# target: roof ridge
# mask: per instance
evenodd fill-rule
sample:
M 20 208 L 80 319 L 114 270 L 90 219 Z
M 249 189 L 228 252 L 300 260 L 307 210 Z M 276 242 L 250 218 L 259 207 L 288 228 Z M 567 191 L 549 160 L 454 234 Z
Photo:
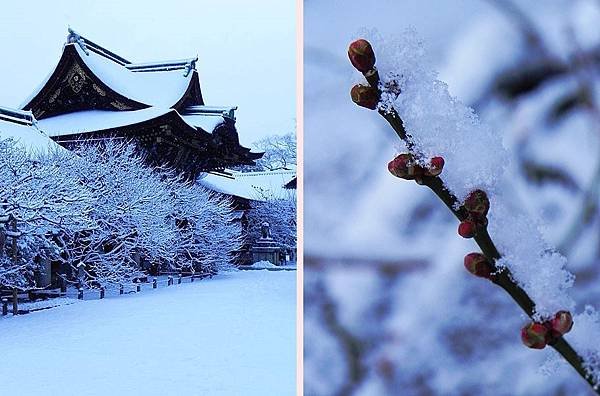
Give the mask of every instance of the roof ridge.
M 35 125 L 36 121 L 31 111 L 26 111 L 9 108 L 0 106 L 0 120 L 30 126 Z
M 245 172 L 238 172 L 234 175 L 237 176 L 243 177 L 252 176 L 272 175 L 279 174 L 292 174 L 298 173 L 294 170 L 287 170 L 279 169 L 281 170 L 269 171 Z
M 235 120 L 235 111 L 239 108 L 236 106 L 214 106 L 198 105 L 193 106 L 189 106 L 183 109 L 182 115 L 198 115 L 217 116 L 221 116 L 229 118 Z
M 123 66 L 127 64 L 131 64 L 131 62 L 126 59 L 107 49 L 95 43 L 76 32 L 69 27 L 68 29 L 69 33 L 67 37 L 67 44 L 74 43 L 78 44 L 88 55 L 88 49 L 98 54 Z
M 186 77 L 194 70 L 196 70 L 196 64 L 198 57 L 175 60 L 159 61 L 138 63 L 134 63 L 95 43 L 76 32 L 69 27 L 68 29 L 69 33 L 67 37 L 67 44 L 78 44 L 83 51 L 89 56 L 89 50 L 112 61 L 124 67 L 133 72 L 145 72 L 162 71 L 185 70 L 184 77 Z

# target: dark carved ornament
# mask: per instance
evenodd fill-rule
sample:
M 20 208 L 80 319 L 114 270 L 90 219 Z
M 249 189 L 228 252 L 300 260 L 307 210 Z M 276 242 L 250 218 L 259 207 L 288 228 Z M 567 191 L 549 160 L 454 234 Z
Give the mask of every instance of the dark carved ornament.
M 75 49 L 68 45 L 55 71 L 46 85 L 24 108 L 32 111 L 37 120 L 62 114 L 85 110 L 136 110 L 149 107 L 148 106 L 125 97 L 117 93 L 107 86 L 96 76 L 90 70 L 80 59 Z

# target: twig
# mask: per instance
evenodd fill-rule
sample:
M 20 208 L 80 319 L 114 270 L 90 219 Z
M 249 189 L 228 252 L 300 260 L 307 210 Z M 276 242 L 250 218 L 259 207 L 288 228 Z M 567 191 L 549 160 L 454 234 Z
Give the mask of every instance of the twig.
M 527 294 L 513 279 L 509 270 L 505 266 L 497 268 L 492 281 L 506 291 L 524 311 L 527 315 L 533 319 L 535 312 L 535 304 Z M 437 176 L 423 176 L 423 184 L 430 188 L 457 218 L 461 221 L 467 218 L 467 214 L 464 208 L 460 205 L 460 201 L 446 188 L 441 178 Z M 583 360 L 566 340 L 561 335 L 551 345 L 592 387 L 596 393 L 600 395 L 600 389 L 583 366 Z M 495 246 L 488 232 L 486 227 L 479 226 L 474 239 L 490 263 L 494 263 L 502 257 Z M 405 141 L 411 152 L 415 148 L 403 125 L 402 120 L 395 110 L 379 110 L 380 114 L 386 119 L 399 137 Z M 375 68 L 364 74 L 372 88 L 378 89 L 380 96 L 379 75 Z M 412 153 L 417 155 L 420 153 Z

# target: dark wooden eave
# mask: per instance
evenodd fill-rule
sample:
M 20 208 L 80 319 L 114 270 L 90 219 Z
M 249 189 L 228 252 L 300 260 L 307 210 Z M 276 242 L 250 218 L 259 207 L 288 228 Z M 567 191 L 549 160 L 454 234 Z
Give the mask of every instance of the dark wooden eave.
M 99 141 L 111 139 L 124 139 L 138 146 L 146 156 L 148 163 L 152 165 L 166 165 L 175 169 L 191 178 L 195 178 L 202 172 L 221 169 L 240 164 L 253 164 L 255 159 L 261 158 L 262 153 L 251 153 L 250 149 L 240 146 L 234 124 L 225 123 L 220 126 L 212 133 L 197 129 L 185 122 L 174 109 L 162 115 L 148 120 L 128 125 L 82 133 L 69 134 L 51 137 L 53 140 L 68 149 L 75 149 L 80 145 L 89 141 Z

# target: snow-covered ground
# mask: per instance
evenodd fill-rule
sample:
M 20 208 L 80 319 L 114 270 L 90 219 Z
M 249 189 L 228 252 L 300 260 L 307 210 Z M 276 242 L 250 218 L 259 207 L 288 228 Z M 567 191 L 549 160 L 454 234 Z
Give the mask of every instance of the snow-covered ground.
M 31 395 L 199 395 L 295 395 L 296 359 L 295 355 L 296 271 L 236 271 L 223 274 L 209 280 L 154 290 L 146 290 L 139 294 L 78 303 L 16 317 L 0 319 L 0 340 L 2 361 L 0 365 L 0 394 Z

